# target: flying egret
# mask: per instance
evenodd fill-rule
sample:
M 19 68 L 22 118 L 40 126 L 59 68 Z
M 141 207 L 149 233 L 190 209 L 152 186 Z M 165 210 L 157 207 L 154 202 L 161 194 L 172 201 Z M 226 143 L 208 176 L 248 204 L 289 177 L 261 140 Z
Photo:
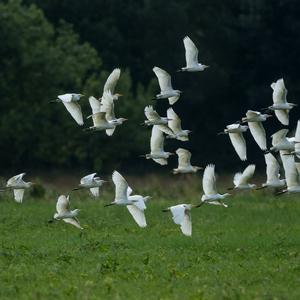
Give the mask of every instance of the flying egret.
M 272 151 L 286 150 L 291 152 L 292 151 L 295 149 L 295 143 L 290 141 L 286 136 L 289 131 L 288 129 L 282 129 L 278 131 L 271 136 L 272 138 L 272 147 L 269 149 Z
M 148 126 L 157 125 L 167 125 L 168 123 L 168 118 L 166 117 L 162 117 L 152 108 L 154 107 L 150 105 L 145 107 L 144 112 L 147 119 L 147 120 L 144 121 L 144 124 Z
M 289 152 L 285 150 L 280 150 L 280 154 L 284 169 L 285 173 L 286 182 L 287 188 L 278 193 L 278 194 L 289 193 L 299 193 L 300 191 L 300 185 L 299 174 L 296 167 L 294 155 L 289 155 Z
M 266 166 L 267 181 L 260 187 L 256 189 L 271 188 L 279 188 L 284 187 L 286 183 L 285 179 L 280 179 L 280 166 L 278 162 L 272 153 L 269 152 L 264 154 Z
M 118 171 L 114 171 L 112 175 L 112 179 L 114 183 L 115 187 L 115 197 L 114 201 L 104 206 L 118 205 L 122 205 L 127 206 L 128 210 L 133 217 L 137 224 L 141 227 L 145 227 L 147 226 L 144 214 L 144 210 L 146 209 L 145 203 L 150 197 L 148 196 L 144 197 L 139 195 L 135 195 L 131 196 L 132 190 L 128 185 L 127 181 L 124 178 Z M 128 207 L 133 206 L 135 207 Z
M 298 120 L 296 130 L 295 136 L 294 143 L 295 150 L 291 152 L 292 154 L 296 155 L 297 158 L 300 159 L 300 120 Z
M 294 107 L 298 105 L 296 104 L 287 102 L 287 90 L 285 86 L 283 78 L 279 79 L 270 85 L 273 90 L 273 96 L 272 94 L 273 101 L 273 105 L 268 107 L 267 109 L 274 111 L 277 118 L 283 125 L 289 125 L 289 111 Z
M 268 117 L 272 117 L 272 115 L 266 114 L 261 114 L 260 112 L 256 111 L 248 110 L 246 114 L 246 117 L 242 118 L 242 122 L 248 122 L 248 125 L 251 133 L 254 139 L 258 145 L 262 150 L 266 150 L 267 149 L 266 142 L 266 135 L 265 130 L 262 124 L 262 122 L 266 121 Z
M 233 182 L 234 184 L 234 188 L 230 188 L 228 189 L 245 190 L 250 190 L 256 188 L 256 184 L 253 184 L 249 183 L 249 180 L 253 177 L 255 170 L 255 165 L 253 164 L 248 166 L 247 166 L 243 172 L 244 173 L 236 173 L 234 176 Z
M 189 139 L 188 135 L 192 131 L 188 130 L 182 130 L 181 124 L 181 120 L 172 108 L 169 108 L 167 111 L 168 125 L 169 127 L 173 132 L 176 136 L 176 140 L 177 139 L 181 141 L 188 141 Z
M 201 202 L 216 205 L 221 205 L 225 207 L 229 207 L 221 200 L 231 195 L 230 193 L 220 194 L 218 193 L 216 187 L 215 166 L 216 165 L 210 164 L 206 166 L 204 173 L 202 182 L 204 194 L 202 195 Z
M 153 125 L 152 130 L 150 142 L 150 150 L 151 150 L 150 154 L 147 154 L 140 157 L 144 157 L 147 159 L 152 159 L 157 163 L 161 165 L 167 165 L 168 163 L 167 158 L 168 160 L 169 156 L 174 155 L 173 153 L 167 152 L 164 151 L 164 137 L 163 133 L 160 129 L 160 125 Z
M 243 136 L 243 132 L 247 132 L 248 126 L 244 126 L 236 123 L 235 124 L 231 124 L 226 126 L 226 129 L 223 130 L 225 131 L 218 134 L 228 134 L 231 142 L 236 152 L 241 160 L 243 161 L 247 160 L 246 148 L 246 144 L 245 140 Z
M 82 125 L 84 124 L 83 119 L 81 108 L 81 107 L 78 102 L 83 95 L 81 94 L 69 93 L 67 94 L 59 95 L 56 100 L 50 101 L 50 103 L 58 102 L 62 102 L 75 121 L 76 121 L 78 125 Z
M 202 169 L 202 167 L 196 166 L 192 166 L 191 163 L 191 152 L 187 150 L 182 148 L 178 148 L 176 151 L 176 153 L 178 156 L 178 168 L 173 169 L 173 174 L 177 174 L 182 173 L 182 174 L 191 173 L 196 173 L 197 171 Z
M 198 50 L 197 48 L 191 39 L 187 36 L 183 39 L 183 41 L 185 49 L 186 67 L 180 68 L 182 69 L 177 71 L 181 71 L 194 72 L 200 71 L 204 71 L 206 68 L 210 67 L 209 66 L 202 64 L 198 62 Z
M 192 230 L 191 213 L 191 209 L 195 207 L 196 208 L 201 206 L 201 204 L 197 205 L 185 204 L 180 204 L 175 206 L 171 206 L 163 210 L 163 212 L 167 212 L 170 211 L 172 215 L 172 218 L 175 224 L 180 225 L 181 230 L 183 234 L 187 236 L 191 236 L 192 234 Z
M 58 198 L 56 205 L 56 209 L 57 213 L 55 213 L 53 219 L 56 220 L 63 220 L 63 221 L 72 225 L 80 229 L 84 229 L 80 226 L 80 224 L 77 218 L 78 215 L 80 210 L 79 209 L 71 210 L 70 209 L 70 205 L 69 194 L 67 197 L 64 195 L 60 195 Z
M 94 173 L 87 175 L 82 178 L 81 179 L 78 188 L 72 189 L 74 190 L 85 189 L 89 189 L 91 193 L 94 197 L 99 197 L 99 188 L 106 182 L 105 180 L 101 180 L 99 176 L 98 178 L 96 175 L 98 173 Z
M 168 98 L 170 106 L 171 105 L 173 105 L 179 98 L 182 91 L 178 90 L 174 90 L 171 83 L 171 76 L 164 70 L 158 67 L 154 67 L 153 70 L 158 79 L 160 88 L 161 90 L 160 94 L 156 95 L 155 99 L 164 99 Z
M 26 189 L 30 188 L 30 187 L 35 184 L 31 182 L 25 182 L 23 179 L 23 178 L 26 174 L 27 173 L 22 173 L 15 176 L 14 176 L 8 180 L 5 188 L 3 189 L 12 189 L 14 194 L 14 198 L 16 202 L 21 203 L 22 203 L 25 190 Z
M 119 68 L 115 68 L 112 72 L 108 77 L 104 85 L 103 92 L 103 94 L 107 92 L 111 92 L 113 95 L 113 100 L 118 100 L 119 96 L 120 97 L 124 95 L 118 93 L 114 94 L 115 88 L 120 77 L 121 71 Z

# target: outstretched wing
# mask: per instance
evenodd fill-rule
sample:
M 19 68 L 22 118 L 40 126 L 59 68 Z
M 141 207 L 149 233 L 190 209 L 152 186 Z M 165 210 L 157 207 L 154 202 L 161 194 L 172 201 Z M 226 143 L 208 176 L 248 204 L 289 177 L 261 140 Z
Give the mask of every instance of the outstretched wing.
M 154 125 L 152 129 L 151 137 L 150 141 L 150 145 L 151 151 L 152 153 L 159 152 L 163 151 L 164 142 L 164 138 L 163 133 L 159 128 L 159 126 L 155 125 Z
M 101 102 L 94 97 L 92 96 L 90 97 L 89 98 L 89 102 L 92 109 L 92 114 L 93 114 L 97 113 L 101 111 Z
M 176 153 L 178 156 L 178 168 L 186 168 L 190 166 L 192 164 L 190 163 L 191 157 L 191 152 L 187 150 L 182 148 L 178 148 L 176 151 Z
M 165 93 L 171 90 L 173 90 L 171 82 L 171 76 L 164 70 L 158 67 L 154 67 L 153 70 L 153 71 L 157 77 L 159 82 L 160 90 L 161 88 L 161 93 Z
M 187 67 L 192 67 L 198 64 L 198 50 L 197 48 L 191 39 L 187 36 L 183 39 L 185 49 L 185 53 L 186 63 Z
M 88 175 L 87 175 L 82 178 L 81 177 L 80 183 L 82 184 L 86 184 L 91 183 L 94 178 L 96 174 L 97 173 L 93 173 Z
M 215 171 L 215 165 L 211 164 L 210 164 L 206 166 L 204 173 L 202 182 L 203 186 L 203 190 L 206 195 L 212 195 L 217 194 L 216 184 Z
M 114 171 L 112 175 L 112 179 L 114 183 L 115 187 L 115 201 L 127 199 L 127 195 L 128 183 L 120 173 L 116 171 Z
M 288 126 L 289 124 L 289 111 L 287 110 L 275 110 L 275 114 L 277 118 L 283 125 Z
M 288 188 L 289 188 L 300 185 L 299 184 L 299 175 L 295 164 L 295 160 L 293 155 L 285 155 L 289 153 L 286 151 L 280 151 L 280 154 L 284 169 L 285 173 L 285 176 Z
M 64 218 L 63 221 L 76 227 L 80 229 L 83 229 L 80 225 L 79 221 L 72 218 Z
M 65 106 L 67 110 L 71 115 L 75 121 L 76 121 L 78 125 L 82 125 L 84 124 L 83 119 L 81 108 L 80 104 L 76 102 L 72 101 L 73 102 L 62 102 L 64 106 Z
M 24 192 L 26 190 L 22 189 L 15 189 L 13 190 L 14 196 L 14 198 L 16 202 L 21 203 L 22 203 L 23 200 Z
M 266 135 L 265 130 L 261 122 L 248 122 L 248 125 L 251 133 L 254 139 L 258 145 L 262 150 L 266 150 L 267 149 L 266 144 Z
M 272 153 L 268 153 L 264 155 L 266 164 L 266 167 L 267 181 L 277 181 L 279 177 L 280 166 L 276 159 L 273 155 Z
M 147 106 L 146 106 L 144 110 L 145 115 L 148 120 L 153 121 L 160 120 L 160 116 L 159 115 L 153 108 L 153 106 L 149 106 L 151 105 Z
M 182 131 L 181 125 L 181 121 L 177 114 L 175 112 L 172 108 L 169 108 L 167 111 L 167 118 L 169 119 L 168 124 L 168 125 L 172 131 L 176 134 L 181 131 Z
M 246 184 L 248 184 L 250 179 L 253 177 L 255 170 L 255 165 L 253 164 L 248 166 L 247 166 L 245 170 L 244 170 L 240 179 L 240 182 L 239 183 L 243 185 Z
M 247 160 L 246 147 L 246 143 L 242 133 L 229 133 L 229 137 L 234 148 L 240 159 L 243 161 Z
M 23 173 L 16 175 L 11 178 L 7 181 L 7 186 L 11 186 L 18 185 L 22 180 L 23 182 L 23 178 L 26 174 L 26 173 Z
M 273 83 L 273 88 L 271 84 L 271 86 L 273 89 L 273 100 L 274 104 L 277 104 L 286 103 L 287 91 L 287 90 L 285 87 L 284 81 L 282 77 L 281 79 L 278 79 L 274 85 Z
M 115 90 L 116 85 L 120 77 L 121 71 L 119 68 L 115 68 L 117 69 L 114 69 L 107 79 L 103 89 L 103 93 L 110 91 L 113 94 Z
M 278 131 L 271 136 L 272 138 L 272 145 L 275 146 L 276 146 L 276 145 L 281 143 L 283 139 L 285 139 L 287 134 L 289 130 L 287 129 L 282 129 Z
M 69 200 L 65 195 L 61 195 L 60 197 L 59 195 L 56 205 L 56 209 L 59 214 L 63 214 L 69 211 Z

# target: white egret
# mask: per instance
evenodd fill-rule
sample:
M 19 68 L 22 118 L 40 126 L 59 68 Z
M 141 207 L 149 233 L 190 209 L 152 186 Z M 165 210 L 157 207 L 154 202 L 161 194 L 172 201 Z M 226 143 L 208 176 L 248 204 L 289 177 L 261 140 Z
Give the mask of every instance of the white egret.
M 169 156 L 174 155 L 173 153 L 167 152 L 164 151 L 164 137 L 163 133 L 160 129 L 160 125 L 154 125 L 152 129 L 151 137 L 150 142 L 150 150 L 151 150 L 150 154 L 142 155 L 141 156 L 141 157 L 145 157 L 147 159 L 152 159 L 157 163 L 161 165 L 167 165 L 168 163 L 167 158 L 168 160 Z
M 266 170 L 267 180 L 266 182 L 262 184 L 263 185 L 257 189 L 270 188 L 279 188 L 284 187 L 286 183 L 285 179 L 280 179 L 280 166 L 278 162 L 271 152 L 270 154 L 270 152 L 264 154 L 266 166 Z
M 113 100 L 118 100 L 119 96 L 120 97 L 124 95 L 118 93 L 114 94 L 115 90 L 115 88 L 120 77 L 121 71 L 119 68 L 115 68 L 112 72 L 108 77 L 104 85 L 103 92 L 103 94 L 107 92 L 109 92 L 113 94 Z
M 219 194 L 217 191 L 216 184 L 215 169 L 215 165 L 211 164 L 210 164 L 206 166 L 204 173 L 202 182 L 204 194 L 201 199 L 202 202 L 205 203 L 216 205 L 221 205 L 225 207 L 229 207 L 221 201 L 232 194 L 227 193 L 223 194 Z
M 81 108 L 80 104 L 78 102 L 83 95 L 82 94 L 68 93 L 69 94 L 65 94 L 57 96 L 57 99 L 53 101 L 50 101 L 51 103 L 56 102 L 62 102 L 65 107 L 79 126 L 84 124 L 83 119 Z
M 261 114 L 260 112 L 256 111 L 248 110 L 246 114 L 246 117 L 242 118 L 242 122 L 248 122 L 248 125 L 251 133 L 254 139 L 258 145 L 262 150 L 266 150 L 267 149 L 266 142 L 266 135 L 265 130 L 262 124 L 262 122 L 266 121 L 268 117 L 272 117 L 272 115 L 266 114 Z
M 181 123 L 181 121 L 177 114 L 176 114 L 172 108 L 169 108 L 167 111 L 168 125 L 169 127 L 173 132 L 176 136 L 176 140 L 177 139 L 181 141 L 188 141 L 189 139 L 188 135 L 192 131 L 188 130 L 182 130 Z
M 161 90 L 160 94 L 156 95 L 155 99 L 164 99 L 168 98 L 170 106 L 171 105 L 173 105 L 179 99 L 180 95 L 182 92 L 179 90 L 174 90 L 171 83 L 171 76 L 164 70 L 158 67 L 154 67 L 153 70 L 158 79 L 160 88 Z
M 152 108 L 154 107 L 150 105 L 145 107 L 144 112 L 147 119 L 147 120 L 144 121 L 144 124 L 148 126 L 157 125 L 167 125 L 168 123 L 168 118 L 166 117 L 162 117 Z
M 291 152 L 293 153 L 292 154 L 296 155 L 297 158 L 300 159 L 300 120 L 298 120 L 297 125 L 295 136 L 294 143 L 295 150 Z
M 70 209 L 70 203 L 69 196 L 68 196 L 63 195 L 59 196 L 57 201 L 56 208 L 57 213 L 54 214 L 54 220 L 63 220 L 63 221 L 72 225 L 80 229 L 84 229 L 80 226 L 80 224 L 77 218 L 78 215 L 80 210 L 79 209 L 71 210 Z
M 115 197 L 114 201 L 104 206 L 118 205 L 122 205 L 127 206 L 128 210 L 133 217 L 137 224 L 141 227 L 145 227 L 147 226 L 144 214 L 144 210 L 146 209 L 145 203 L 150 197 L 148 196 L 144 197 L 139 195 L 135 195 L 131 196 L 132 190 L 128 185 L 127 181 L 124 178 L 118 171 L 114 171 L 112 175 L 112 179 L 114 183 L 115 187 Z M 133 206 L 135 207 L 128 207 Z
M 167 212 L 170 211 L 172 215 L 172 218 L 175 224 L 180 225 L 181 230 L 183 234 L 187 236 L 191 236 L 192 234 L 192 228 L 191 213 L 191 209 L 194 207 L 198 207 L 202 204 L 198 205 L 184 204 L 180 204 L 178 205 L 169 207 L 163 210 L 163 212 Z
M 194 72 L 200 71 L 204 71 L 206 68 L 210 67 L 209 66 L 202 64 L 198 62 L 198 50 L 197 48 L 191 39 L 187 36 L 183 39 L 185 49 L 186 67 L 180 68 L 182 69 L 177 71 L 181 71 Z
M 284 150 L 280 150 L 280 154 L 283 165 L 285 173 L 286 182 L 287 188 L 278 193 L 278 194 L 282 194 L 287 192 L 290 193 L 299 193 L 300 191 L 300 185 L 299 174 L 296 167 L 294 155 L 289 155 L 288 151 Z
M 255 170 L 255 165 L 253 164 L 248 166 L 247 166 L 243 172 L 244 173 L 236 173 L 234 176 L 233 182 L 234 184 L 234 188 L 230 188 L 228 189 L 245 190 L 250 190 L 256 188 L 256 184 L 253 184 L 249 183 L 249 180 L 253 177 Z
M 247 132 L 248 126 L 244 126 L 236 123 L 235 124 L 231 124 L 226 126 L 226 129 L 223 130 L 225 131 L 218 134 L 228 134 L 232 144 L 236 152 L 241 160 L 243 161 L 247 160 L 246 148 L 246 144 L 245 140 L 243 136 L 243 132 Z
M 91 193 L 94 197 L 99 197 L 99 190 L 102 185 L 108 181 L 102 180 L 101 181 L 100 177 L 96 177 L 97 173 L 94 173 L 87 175 L 82 178 L 81 179 L 78 188 L 72 189 L 74 190 L 85 189 L 89 189 Z
M 178 148 L 176 151 L 176 153 L 178 156 L 178 168 L 173 169 L 173 174 L 177 174 L 182 173 L 182 174 L 191 173 L 195 173 L 199 170 L 203 169 L 202 167 L 196 166 L 192 166 L 191 163 L 191 152 L 187 150 L 182 148 Z
M 7 181 L 6 187 L 3 189 L 12 189 L 14 194 L 14 198 L 16 202 L 21 203 L 22 203 L 25 190 L 25 189 L 29 189 L 35 183 L 29 182 L 25 182 L 23 179 L 23 178 L 26 174 L 27 173 L 23 173 L 16 175 L 11 178 Z
M 295 143 L 290 141 L 286 136 L 289 131 L 288 129 L 282 129 L 278 131 L 271 136 L 272 138 L 272 147 L 269 149 L 272 151 L 286 150 L 291 152 L 292 151 L 295 149 Z
M 273 96 L 272 94 L 273 101 L 273 105 L 268 107 L 267 109 L 274 111 L 277 118 L 283 125 L 289 125 L 289 111 L 294 107 L 298 105 L 293 103 L 288 103 L 286 98 L 287 96 L 287 90 L 285 87 L 284 81 L 282 78 L 271 84 L 271 86 L 273 90 Z

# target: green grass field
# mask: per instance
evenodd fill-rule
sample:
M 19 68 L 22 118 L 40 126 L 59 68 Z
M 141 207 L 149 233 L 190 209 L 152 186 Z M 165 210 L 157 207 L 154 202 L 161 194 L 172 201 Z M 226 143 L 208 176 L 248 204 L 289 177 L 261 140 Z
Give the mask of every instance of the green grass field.
M 74 227 L 61 221 L 51 224 L 47 222 L 54 212 L 56 199 L 52 196 L 50 200 L 30 199 L 27 194 L 22 205 L 13 202 L 8 194 L 1 198 L 0 230 L 1 234 L 0 275 L 0 299 L 180 299 L 300 299 L 300 199 L 296 196 L 273 197 L 269 193 L 263 197 L 261 193 L 251 193 L 233 197 L 227 201 L 229 208 L 225 208 L 207 205 L 192 211 L 193 225 L 193 236 L 189 238 L 182 235 L 179 227 L 172 223 L 170 214 L 162 213 L 161 209 L 176 203 L 189 203 L 190 199 L 182 197 L 154 197 L 149 204 L 146 212 L 148 227 L 142 230 L 135 224 L 125 207 L 102 207 L 111 199 L 111 194 L 105 194 L 104 199 L 96 201 L 88 197 L 86 193 L 80 192 L 73 197 L 72 206 L 82 209 L 79 219 L 84 228 L 82 233 Z

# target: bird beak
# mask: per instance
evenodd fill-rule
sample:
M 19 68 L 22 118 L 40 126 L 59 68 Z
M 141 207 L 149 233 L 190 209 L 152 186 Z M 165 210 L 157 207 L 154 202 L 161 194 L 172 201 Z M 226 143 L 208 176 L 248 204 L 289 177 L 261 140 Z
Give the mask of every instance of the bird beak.
M 267 117 L 273 117 L 273 115 L 267 114 Z
M 194 208 L 198 208 L 205 204 L 205 202 L 201 202 L 200 204 L 194 205 L 193 206 Z
M 104 207 L 106 207 L 114 205 L 116 203 L 111 203 L 104 205 Z
M 168 209 L 162 209 L 162 212 L 168 212 L 170 210 Z
M 145 155 L 140 155 L 138 157 L 146 158 L 145 157 L 147 156 Z

